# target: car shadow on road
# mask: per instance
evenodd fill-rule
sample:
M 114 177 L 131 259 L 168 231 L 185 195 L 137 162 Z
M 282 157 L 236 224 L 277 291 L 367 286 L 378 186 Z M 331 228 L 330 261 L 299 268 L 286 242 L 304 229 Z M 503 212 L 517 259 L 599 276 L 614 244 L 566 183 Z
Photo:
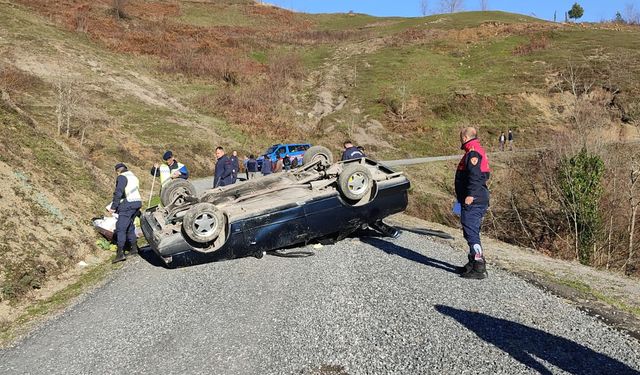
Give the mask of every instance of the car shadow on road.
M 374 236 L 367 236 L 359 238 L 361 241 L 377 248 L 389 254 L 396 255 L 415 262 L 431 267 L 443 270 L 452 273 L 458 274 L 457 267 L 447 262 L 428 257 L 419 253 L 401 246 L 399 246 L 393 243 Z
M 508 354 L 516 360 L 541 374 L 552 374 L 553 372 L 537 359 L 543 360 L 571 374 L 639 374 L 638 371 L 615 359 L 570 340 L 528 326 L 503 319 L 496 318 L 482 313 L 467 311 L 436 304 L 435 309 L 442 314 L 451 317 L 485 341 L 494 345 Z

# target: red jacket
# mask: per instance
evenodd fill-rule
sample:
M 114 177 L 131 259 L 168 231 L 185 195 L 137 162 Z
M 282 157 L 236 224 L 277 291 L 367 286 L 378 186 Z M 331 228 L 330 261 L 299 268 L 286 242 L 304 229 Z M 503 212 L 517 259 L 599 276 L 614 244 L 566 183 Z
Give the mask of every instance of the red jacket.
M 472 196 L 474 200 L 473 204 L 489 204 L 489 192 L 486 184 L 490 176 L 490 170 L 488 158 L 478 139 L 476 138 L 464 143 L 462 147 L 466 152 L 458 165 L 455 178 L 455 187 L 457 200 L 462 204 L 467 196 Z

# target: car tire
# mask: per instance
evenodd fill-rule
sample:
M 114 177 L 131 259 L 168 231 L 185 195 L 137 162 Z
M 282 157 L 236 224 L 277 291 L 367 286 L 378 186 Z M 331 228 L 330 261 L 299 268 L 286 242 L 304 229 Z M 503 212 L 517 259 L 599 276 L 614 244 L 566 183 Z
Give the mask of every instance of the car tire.
M 179 197 L 192 196 L 196 196 L 196 190 L 192 183 L 186 180 L 182 179 L 176 179 L 169 182 L 161 188 L 160 196 L 162 205 L 166 207 L 171 204 Z
M 338 177 L 338 184 L 340 191 L 344 197 L 351 201 L 358 201 L 367 196 L 371 190 L 373 185 L 373 179 L 371 171 L 366 166 L 359 164 L 352 163 L 346 165 Z
M 198 203 L 188 210 L 184 217 L 182 227 L 185 234 L 192 240 L 198 243 L 207 243 L 216 240 L 226 225 L 226 218 L 222 212 L 214 205 L 210 203 Z
M 303 156 L 303 165 L 307 165 L 312 163 L 318 160 L 325 160 L 329 164 L 333 164 L 333 156 L 330 150 L 323 146 L 313 146 L 306 150 Z

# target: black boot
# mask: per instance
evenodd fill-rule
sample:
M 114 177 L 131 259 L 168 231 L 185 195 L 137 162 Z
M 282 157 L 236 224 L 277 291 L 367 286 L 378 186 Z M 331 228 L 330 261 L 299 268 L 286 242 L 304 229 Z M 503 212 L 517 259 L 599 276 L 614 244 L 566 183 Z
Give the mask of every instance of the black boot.
M 468 254 L 468 263 L 461 267 L 457 267 L 457 272 L 460 274 L 462 274 L 470 272 L 472 268 L 474 259 L 474 255 Z
M 112 263 L 115 263 L 120 262 L 126 260 L 126 258 L 124 254 L 124 249 L 120 248 L 119 248 L 117 250 L 116 256 L 112 261 Z
M 137 244 L 133 243 L 135 244 L 131 244 L 131 249 L 130 247 L 129 255 L 133 256 L 138 255 L 138 249 Z
M 488 275 L 486 269 L 486 263 L 483 258 L 482 260 L 473 260 L 472 267 L 470 271 L 462 274 L 461 277 L 468 279 L 485 279 Z

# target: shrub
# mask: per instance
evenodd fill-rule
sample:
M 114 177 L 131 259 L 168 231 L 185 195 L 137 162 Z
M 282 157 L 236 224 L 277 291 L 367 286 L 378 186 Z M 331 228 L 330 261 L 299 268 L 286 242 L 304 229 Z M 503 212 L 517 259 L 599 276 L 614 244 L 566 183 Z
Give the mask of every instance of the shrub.
M 582 264 L 589 265 L 592 259 L 594 247 L 601 224 L 601 220 L 598 208 L 603 191 L 602 180 L 605 170 L 604 163 L 599 156 L 588 152 L 585 147 L 575 155 L 561 160 L 558 170 L 558 181 L 564 200 L 564 205 L 574 227 L 574 234 L 576 238 L 576 252 L 577 258 Z

